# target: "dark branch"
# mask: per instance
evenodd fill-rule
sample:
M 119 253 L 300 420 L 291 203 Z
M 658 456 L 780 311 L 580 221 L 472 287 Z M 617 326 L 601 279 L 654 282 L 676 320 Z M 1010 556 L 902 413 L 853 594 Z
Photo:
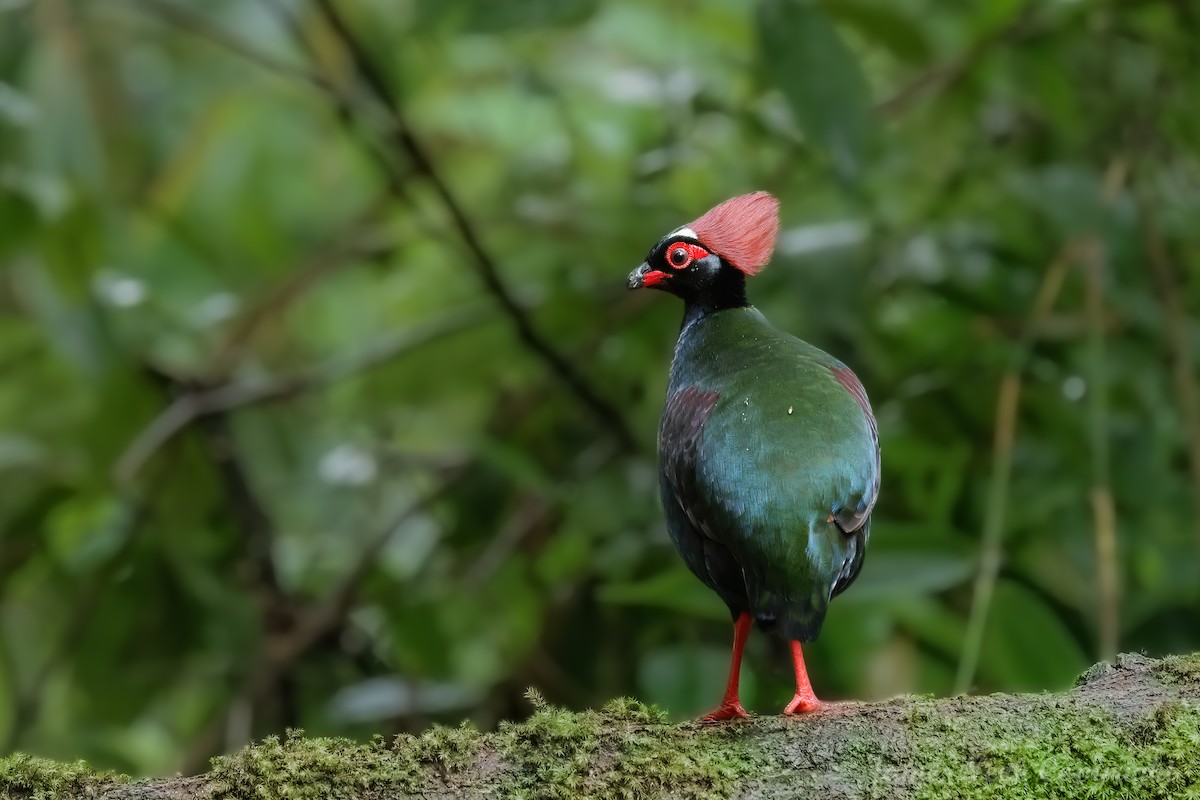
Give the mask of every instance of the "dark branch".
M 179 397 L 150 422 L 127 447 L 114 468 L 115 478 L 121 482 L 129 482 L 158 449 L 198 419 L 251 406 L 282 401 L 323 388 L 346 378 L 388 363 L 438 339 L 488 321 L 487 316 L 477 308 L 467 308 L 383 338 L 355 353 L 336 357 L 294 373 L 260 381 L 230 384 L 192 391 Z
M 207 369 L 207 379 L 224 380 L 247 345 L 268 322 L 275 322 L 301 297 L 324 279 L 340 270 L 359 263 L 381 261 L 396 252 L 399 243 L 374 231 L 383 207 L 383 198 L 378 198 L 367 207 L 335 240 L 301 263 L 283 271 L 288 277 L 269 291 L 234 321 Z
M 143 495 L 125 498 L 120 534 L 121 544 L 91 575 L 75 600 L 62 633 L 41 664 L 30 672 L 32 677 L 27 685 L 20 687 L 18 683 L 18 671 L 10 668 L 6 669 L 11 684 L 13 705 L 9 730 L 0 744 L 0 752 L 10 752 L 29 728 L 36 723 L 43 702 L 46 698 L 45 687 L 58 669 L 79 649 L 80 643 L 89 630 L 101 595 L 110 588 L 114 576 L 128 561 L 130 552 L 151 513 L 151 503 L 169 470 L 163 470 L 156 476 L 148 490 Z M 5 652 L 5 661 L 11 660 L 11 653 Z
M 1012 40 L 1028 31 L 1039 3 L 1028 3 L 1016 12 L 1007 22 L 973 42 L 965 51 L 954 58 L 930 69 L 908 82 L 889 97 L 876 105 L 875 110 L 881 116 L 887 118 L 898 114 L 919 98 L 936 90 L 942 90 L 964 77 L 973 68 L 996 46 Z
M 355 563 L 333 587 L 318 604 L 297 612 L 290 627 L 276 632 L 267 638 L 264 650 L 255 667 L 245 676 L 224 713 L 211 721 L 192 743 L 184 759 L 183 770 L 195 770 L 220 748 L 220 741 L 228 719 L 228 710 L 238 701 L 253 705 L 266 696 L 303 656 L 319 643 L 342 629 L 357 597 L 361 584 L 377 561 L 380 553 L 390 540 L 417 515 L 425 512 L 451 489 L 464 471 L 460 464 L 447 469 L 438 483 L 400 513 L 389 523 L 364 544 Z
M 218 475 L 225 496 L 227 510 L 243 537 L 246 565 L 250 568 L 245 578 L 259 601 L 263 629 L 267 632 L 287 626 L 292 602 L 280 584 L 274 562 L 273 554 L 274 524 L 252 486 L 250 477 L 235 447 L 226 413 L 215 413 L 202 419 L 200 429 L 210 459 Z
M 79 765 L 28 764 L 17 776 L 16 796 L 103 797 L 113 800 L 290 797 L 395 798 L 591 797 L 864 798 L 971 797 L 1185 797 L 1200 783 L 1200 757 L 1194 745 L 1200 717 L 1200 656 L 1156 660 L 1123 655 L 1112 665 L 1093 666 L 1075 688 L 1059 694 L 997 695 L 940 699 L 903 697 L 880 703 L 836 703 L 803 719 L 766 716 L 724 725 L 668 724 L 661 712 L 630 700 L 615 701 L 602 711 L 571 712 L 546 706 L 533 692 L 534 716 L 493 734 L 461 729 L 434 729 L 421 736 L 398 737 L 390 744 L 365 744 L 343 739 L 273 738 L 215 762 L 205 776 L 128 782 L 113 775 L 80 773 Z M 67 774 L 74 776 L 66 791 L 54 791 Z M 0 774 L 0 795 L 8 787 Z
M 392 139 L 396 147 L 408 156 L 409 160 L 435 191 L 471 256 L 477 273 L 487 289 L 512 322 L 521 341 L 547 363 L 552 371 L 615 435 L 624 450 L 636 450 L 635 439 L 620 413 L 583 378 L 566 357 L 555 348 L 537 328 L 503 281 L 496 259 L 488 252 L 475 228 L 404 116 L 397 97 L 375 61 L 351 30 L 331 0 L 315 0 L 316 8 L 350 55 L 357 75 L 370 93 L 390 117 Z
M 168 24 L 195 36 L 222 47 L 271 72 L 309 84 L 323 91 L 331 91 L 330 87 L 322 77 L 258 49 L 227 30 L 213 23 L 205 17 L 178 4 L 159 0 L 134 0 L 135 4 L 147 10 Z
M 396 150 L 406 155 L 413 168 L 431 185 L 449 215 L 458 234 L 472 256 L 472 264 L 485 287 L 511 321 L 520 340 L 549 366 L 552 373 L 594 413 L 616 438 L 622 449 L 629 453 L 637 449 L 636 440 L 620 412 L 590 384 L 536 326 L 504 282 L 496 259 L 488 252 L 470 219 L 404 118 L 398 101 L 381 71 L 333 5 L 325 0 L 317 0 L 318 11 L 350 55 L 357 75 L 376 102 L 388 116 L 390 136 Z M 228 32 L 163 0 L 137 0 L 140 4 L 181 29 L 212 42 L 277 73 L 296 78 L 328 95 L 334 103 L 338 118 L 361 142 L 380 167 L 389 192 L 394 197 L 406 201 L 405 169 L 365 134 L 360 124 L 365 111 L 352 92 L 345 91 L 320 74 L 297 68 L 259 51 Z M 302 47 L 307 44 L 295 20 L 285 14 L 285 20 Z

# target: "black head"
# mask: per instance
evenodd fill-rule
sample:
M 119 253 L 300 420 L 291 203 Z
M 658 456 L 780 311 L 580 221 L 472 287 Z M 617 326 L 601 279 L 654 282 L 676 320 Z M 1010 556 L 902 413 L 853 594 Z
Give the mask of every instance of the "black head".
M 716 309 L 745 305 L 745 278 L 758 272 L 766 265 L 772 255 L 779 226 L 778 201 L 765 191 L 732 198 L 713 208 L 691 223 L 674 231 L 658 242 L 641 265 L 629 276 L 628 287 L 632 289 L 647 287 L 665 290 L 683 298 L 689 309 Z
M 680 297 L 686 302 L 726 307 L 745 304 L 745 275 L 699 241 L 691 229 L 682 228 L 665 237 L 654 246 L 642 264 L 629 275 L 628 285 L 629 289 L 652 288 L 667 291 Z

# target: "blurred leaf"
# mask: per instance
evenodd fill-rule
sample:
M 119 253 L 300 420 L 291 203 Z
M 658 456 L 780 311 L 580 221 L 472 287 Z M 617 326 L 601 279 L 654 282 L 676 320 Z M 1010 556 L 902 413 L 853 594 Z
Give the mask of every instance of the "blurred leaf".
M 420 0 L 420 17 L 423 24 L 441 26 L 449 23 L 471 33 L 500 33 L 579 24 L 593 14 L 599 5 L 599 0 L 506 0 L 500 3 L 489 0 Z
M 597 595 L 602 602 L 625 605 L 638 605 L 680 612 L 696 617 L 729 621 L 729 614 L 724 604 L 681 564 L 676 568 L 668 569 L 654 576 L 638 581 L 602 586 Z
M 981 35 L 986 35 L 1006 23 L 1012 20 L 1020 10 L 1031 5 L 1025 0 L 991 0 L 991 2 L 980 4 L 972 8 L 974 30 Z
M 905 629 L 918 641 L 940 655 L 948 662 L 955 663 L 959 655 L 967 626 L 964 619 L 941 604 L 928 597 L 913 596 L 889 604 L 889 611 Z M 946 688 L 951 684 L 947 679 Z
M 338 690 L 329 701 L 330 714 L 336 719 L 354 722 L 375 722 L 412 714 L 427 714 L 462 709 L 478 701 L 478 695 L 454 684 L 423 683 L 416 684 L 396 678 L 381 677 L 365 680 Z
M 1060 689 L 1067 687 L 1092 662 L 1061 618 L 1041 599 L 1027 589 L 1009 581 L 1001 580 L 997 586 L 982 650 L 979 670 L 981 677 L 992 685 L 1004 685 L 1016 690 Z
M 840 22 L 857 30 L 863 37 L 888 49 L 898 58 L 916 64 L 922 64 L 929 60 L 932 51 L 924 29 L 914 15 L 890 0 L 824 0 L 820 6 L 827 14 Z
M 27 127 L 34 123 L 37 117 L 37 110 L 35 104 L 24 94 L 5 82 L 0 81 L 0 122 L 14 126 Z
M 575 531 L 568 527 L 564 527 L 559 530 L 559 534 L 546 547 L 537 561 L 536 567 L 539 577 L 549 585 L 553 585 L 583 571 L 588 564 L 592 551 L 592 544 L 584 532 Z
M 967 581 L 973 575 L 976 559 L 968 552 L 952 553 L 934 551 L 902 550 L 875 553 L 869 550 L 860 576 L 849 590 L 836 602 L 849 603 L 878 603 L 884 600 L 907 596 L 935 594 Z
M 112 496 L 79 494 L 58 505 L 47 520 L 47 543 L 58 561 L 70 571 L 77 572 L 93 569 L 104 559 L 115 553 L 126 538 L 131 510 Z
M 768 77 L 787 99 L 800 125 L 816 145 L 828 151 L 839 171 L 846 177 L 857 177 L 862 165 L 872 126 L 869 89 L 856 60 L 815 0 L 763 0 L 759 9 L 758 21 L 762 60 Z
M 547 494 L 553 493 L 555 484 L 553 480 L 537 462 L 519 449 L 495 438 L 483 438 L 476 443 L 476 450 L 481 460 L 489 465 L 517 485 L 539 490 Z
M 638 666 L 639 699 L 665 707 L 675 718 L 691 718 L 716 708 L 729 667 L 729 651 L 714 647 L 697 648 L 681 645 L 653 649 L 641 655 Z M 751 705 L 757 690 L 754 671 L 746 668 L 743 672 L 741 695 L 744 703 Z
M 43 465 L 47 459 L 48 453 L 47 449 L 37 441 L 27 436 L 15 435 L 0 435 L 0 471 L 15 469 L 32 469 Z

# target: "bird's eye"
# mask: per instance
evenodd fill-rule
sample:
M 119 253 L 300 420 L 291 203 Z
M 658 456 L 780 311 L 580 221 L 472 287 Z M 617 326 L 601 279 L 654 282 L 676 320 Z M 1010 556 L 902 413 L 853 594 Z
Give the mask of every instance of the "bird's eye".
M 675 270 L 683 270 L 695 262 L 704 259 L 709 255 L 708 251 L 699 245 L 688 242 L 676 242 L 671 244 L 665 255 L 666 262 Z

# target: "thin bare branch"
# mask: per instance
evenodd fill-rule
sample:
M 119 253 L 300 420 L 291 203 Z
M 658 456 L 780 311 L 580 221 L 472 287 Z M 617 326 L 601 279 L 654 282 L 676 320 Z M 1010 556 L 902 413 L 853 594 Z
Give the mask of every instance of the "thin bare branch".
M 1105 339 L 1103 327 L 1105 283 L 1101 244 L 1092 238 L 1081 250 L 1080 265 L 1084 273 L 1085 307 L 1088 324 L 1089 356 L 1088 360 L 1089 396 L 1088 422 L 1092 468 L 1091 504 L 1093 516 L 1093 538 L 1096 561 L 1097 617 L 1100 645 L 1100 658 L 1113 659 L 1119 648 L 1119 571 L 1117 557 L 1117 515 L 1110 483 L 1110 459 L 1108 441 L 1108 388 Z
M 244 564 L 249 567 L 244 577 L 257 601 L 261 615 L 261 624 L 266 632 L 285 624 L 292 602 L 279 580 L 274 559 L 275 524 L 253 487 L 249 473 L 245 466 L 229 429 L 228 411 L 207 415 L 199 426 L 209 458 L 220 480 L 227 509 L 241 535 Z
M 1021 336 L 1021 362 L 1009 368 L 1002 378 L 998 395 L 993 447 L 992 472 L 982 536 L 982 546 L 966 633 L 955 682 L 956 692 L 966 692 L 974 681 L 995 586 L 1002 558 L 1004 526 L 1022 384 L 1023 362 L 1059 295 L 1070 266 L 1096 258 L 1097 243 L 1094 235 L 1087 234 L 1074 238 L 1062 248 L 1048 267 L 1034 300 L 1029 320 Z M 1097 440 L 1097 426 L 1105 427 L 1102 419 L 1092 421 L 1094 462 L 1098 467 L 1093 479 L 1092 502 L 1100 600 L 1100 625 L 1104 647 L 1113 646 L 1119 629 L 1118 612 L 1118 572 L 1116 564 L 1116 512 L 1108 485 L 1105 440 Z M 1101 184 L 1100 199 L 1110 205 L 1125 185 L 1129 166 L 1126 159 L 1118 157 L 1110 162 Z M 1104 311 L 1102 302 L 1094 297 L 1085 310 L 1090 335 L 1104 337 Z M 1102 386 L 1095 386 L 1094 391 L 1103 392 Z
M 1092 467 L 1091 503 L 1093 518 L 1093 538 L 1097 575 L 1097 619 L 1101 658 L 1114 658 L 1118 652 L 1120 633 L 1120 571 L 1118 563 L 1118 517 L 1111 487 L 1108 409 L 1109 397 L 1105 327 L 1106 272 L 1104 268 L 1104 248 L 1098 233 L 1083 240 L 1079 262 L 1084 274 L 1084 310 L 1087 323 L 1089 358 L 1089 398 L 1088 421 Z M 1111 160 L 1103 176 L 1100 198 L 1104 206 L 1111 206 L 1122 192 L 1128 179 L 1130 165 L 1127 158 L 1119 156 Z
M 151 513 L 151 503 L 156 494 L 156 488 L 164 482 L 168 471 L 163 469 L 156 475 L 152 487 L 142 495 L 124 498 L 119 525 L 120 545 L 93 572 L 75 598 L 63 630 L 41 663 L 30 672 L 31 680 L 25 687 L 19 687 L 17 673 L 13 671 L 9 673 L 10 683 L 16 690 L 12 697 L 13 705 L 10 728 L 0 743 L 0 752 L 12 752 L 25 733 L 36 721 L 45 697 L 45 687 L 58 670 L 79 647 L 81 641 L 90 629 L 100 596 L 110 587 L 113 577 L 127 562 L 130 552 Z
M 893 117 L 904 111 L 920 98 L 935 92 L 944 90 L 967 75 L 995 47 L 1020 36 L 1028 30 L 1037 9 L 1041 7 L 1040 3 L 1033 2 L 1027 4 L 1016 12 L 1009 21 L 972 43 L 963 53 L 948 61 L 933 67 L 911 80 L 875 106 L 876 113 L 885 118 Z
M 980 558 L 961 656 L 955 681 L 955 692 L 965 693 L 973 683 L 982 649 L 987 620 L 1003 555 L 1002 545 L 1022 384 L 1022 371 L 1024 363 L 1011 366 L 1002 376 L 997 397 L 993 438 L 992 465 L 983 528 Z M 1076 256 L 1076 246 L 1068 245 L 1062 248 L 1047 267 L 1036 295 L 1023 337 L 1023 350 L 1027 351 L 1032 339 L 1032 332 L 1038 329 L 1058 298 L 1070 266 Z
M 298 614 L 292 627 L 267 638 L 263 651 L 255 666 L 243 679 L 225 712 L 212 720 L 190 745 L 180 767 L 183 772 L 191 772 L 201 768 L 221 742 L 230 710 L 239 704 L 252 705 L 266 695 L 285 673 L 318 643 L 344 626 L 363 581 L 376 563 L 383 548 L 417 516 L 424 513 L 450 490 L 465 470 L 460 463 L 448 469 L 437 483 L 406 508 L 363 545 L 354 564 L 332 588 L 318 604 Z
M 354 263 L 385 259 L 396 250 L 398 243 L 373 232 L 372 228 L 383 209 L 381 199 L 369 205 L 334 242 L 293 269 L 286 271 L 288 276 L 283 282 L 273 288 L 234 321 L 207 370 L 208 378 L 214 380 L 224 379 L 247 344 L 269 321 L 277 322 L 287 309 L 308 291 L 330 275 Z
M 178 398 L 149 423 L 126 448 L 114 467 L 115 478 L 122 483 L 130 482 L 150 458 L 168 441 L 198 419 L 247 407 L 290 399 L 308 392 L 318 390 L 357 374 L 382 366 L 433 342 L 486 322 L 488 317 L 485 311 L 475 308 L 458 310 L 430 322 L 420 324 L 376 341 L 369 347 L 350 355 L 339 356 L 295 373 L 254 382 L 234 383 L 186 394 Z
M 472 263 L 485 287 L 510 320 L 520 340 L 547 364 L 553 374 L 611 430 L 623 449 L 630 452 L 637 449 L 636 439 L 618 409 L 602 397 L 537 327 L 501 277 L 497 261 L 484 246 L 479 234 L 402 114 L 397 98 L 375 63 L 332 3 L 317 0 L 316 8 L 351 57 L 358 78 L 388 117 L 392 142 L 434 190 L 472 258 Z M 293 67 L 258 51 L 231 34 L 165 0 L 133 0 L 175 25 L 275 72 L 297 78 L 327 94 L 333 101 L 340 120 L 362 140 L 364 146 L 377 162 L 391 194 L 405 200 L 404 171 L 389 154 L 363 135 L 358 118 L 370 116 L 354 92 L 345 90 L 322 75 Z M 295 20 L 287 14 L 284 19 L 302 46 L 306 44 Z
M 231 52 L 273 73 L 303 82 L 324 91 L 333 91 L 322 76 L 309 71 L 302 66 L 289 63 L 275 56 L 262 51 L 221 26 L 215 24 L 208 18 L 191 10 L 183 5 L 165 0 L 128 0 L 169 25 Z
M 410 161 L 433 189 L 470 254 L 475 269 L 484 286 L 511 321 L 520 340 L 545 362 L 555 376 L 587 406 L 612 432 L 626 451 L 637 450 L 636 441 L 619 411 L 602 397 L 537 327 L 502 279 L 497 260 L 484 246 L 481 237 L 459 201 L 439 172 L 424 146 L 413 132 L 389 83 L 373 58 L 353 32 L 331 0 L 315 0 L 315 8 L 350 56 L 358 78 L 389 116 L 391 123 L 391 141 Z
M 1176 401 L 1185 432 L 1187 456 L 1192 487 L 1193 514 L 1192 521 L 1197 548 L 1200 553 L 1200 390 L 1195 372 L 1195 357 L 1192 351 L 1189 318 L 1181 300 L 1187 294 L 1180 285 L 1166 244 L 1160 235 L 1155 212 L 1147 192 L 1143 190 L 1137 193 L 1143 250 L 1149 265 L 1156 292 L 1164 313 L 1164 337 L 1170 363 Z

